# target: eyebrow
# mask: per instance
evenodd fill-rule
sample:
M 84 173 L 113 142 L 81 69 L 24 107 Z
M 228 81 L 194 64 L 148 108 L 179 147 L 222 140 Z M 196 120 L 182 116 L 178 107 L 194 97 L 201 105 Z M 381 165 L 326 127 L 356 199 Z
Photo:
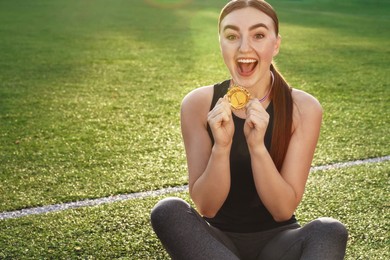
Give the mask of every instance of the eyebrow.
M 253 30 L 261 27 L 268 29 L 267 30 L 269 29 L 268 26 L 263 23 L 257 23 L 259 24 L 252 25 L 249 29 L 249 30 Z M 239 31 L 239 27 L 234 25 L 226 25 L 223 29 L 223 31 L 228 30 L 226 29 L 231 29 L 237 31 Z
M 257 24 L 256 24 L 250 27 L 249 30 L 253 30 L 260 27 L 266 28 L 268 30 L 269 29 L 267 25 L 263 23 L 259 23 Z

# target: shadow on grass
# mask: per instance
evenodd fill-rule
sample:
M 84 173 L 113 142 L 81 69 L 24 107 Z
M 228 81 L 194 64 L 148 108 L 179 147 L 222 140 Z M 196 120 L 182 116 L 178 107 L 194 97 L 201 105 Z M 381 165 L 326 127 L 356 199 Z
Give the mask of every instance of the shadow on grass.
M 372 36 L 376 38 L 381 37 L 390 37 L 386 34 L 390 25 L 390 20 L 388 14 L 388 10 L 390 10 L 390 2 L 385 0 L 375 0 L 371 1 L 357 0 L 344 1 L 330 0 L 322 0 L 318 1 L 306 0 L 284 1 L 279 1 L 271 0 L 270 3 L 272 3 L 279 14 L 279 18 L 282 23 L 292 24 L 309 28 L 314 28 L 338 31 L 343 34 L 359 37 L 364 36 Z
M 168 3 L 173 1 L 150 0 L 146 1 L 128 1 L 114 0 L 109 2 L 101 0 L 95 1 L 52 1 L 42 0 L 30 2 L 17 0 L 0 2 L 0 68 L 1 94 L 0 111 L 3 115 L 17 105 L 21 106 L 28 105 L 25 101 L 35 95 L 47 96 L 46 101 L 50 104 L 50 94 L 54 91 L 60 92 L 69 88 L 75 93 L 82 91 L 79 86 L 86 83 L 89 92 L 95 83 L 109 85 L 133 83 L 144 83 L 142 79 L 154 79 L 159 81 L 174 74 L 184 74 L 191 70 L 193 62 L 197 58 L 193 54 L 195 33 L 191 30 L 191 21 L 193 14 L 202 9 L 221 5 L 217 2 L 201 1 L 189 1 L 186 5 L 175 8 L 161 8 L 157 3 Z M 174 68 L 158 73 L 166 65 L 175 64 Z

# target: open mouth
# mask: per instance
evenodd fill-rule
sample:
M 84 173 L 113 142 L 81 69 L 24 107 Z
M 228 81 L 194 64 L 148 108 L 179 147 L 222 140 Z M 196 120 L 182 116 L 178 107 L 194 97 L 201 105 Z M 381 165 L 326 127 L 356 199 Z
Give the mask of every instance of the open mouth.
M 251 74 L 254 70 L 258 63 L 259 62 L 255 59 L 250 59 L 252 58 L 243 59 L 243 58 L 237 60 L 238 67 L 242 75 L 247 75 Z

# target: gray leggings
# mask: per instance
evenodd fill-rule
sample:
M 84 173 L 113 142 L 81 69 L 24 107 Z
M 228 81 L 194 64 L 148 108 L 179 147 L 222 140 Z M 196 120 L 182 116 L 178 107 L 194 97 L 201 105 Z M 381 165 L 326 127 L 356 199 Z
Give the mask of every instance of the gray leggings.
M 166 198 L 157 203 L 151 214 L 151 222 L 154 230 L 172 259 L 185 260 L 204 260 L 257 259 L 269 260 L 274 259 L 301 259 L 324 260 L 328 259 L 335 260 L 344 258 L 348 234 L 346 228 L 339 221 L 329 218 L 320 218 L 301 227 L 297 224 L 293 224 L 267 231 L 251 233 L 238 233 L 224 232 L 211 226 L 184 200 L 177 198 Z

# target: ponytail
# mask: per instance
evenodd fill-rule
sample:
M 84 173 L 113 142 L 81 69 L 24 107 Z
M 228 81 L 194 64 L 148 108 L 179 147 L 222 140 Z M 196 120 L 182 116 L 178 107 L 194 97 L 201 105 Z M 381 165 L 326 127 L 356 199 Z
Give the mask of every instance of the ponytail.
M 272 99 L 274 107 L 274 123 L 272 131 L 272 138 L 271 145 L 270 154 L 278 170 L 280 171 L 282 167 L 287 151 L 291 139 L 292 131 L 292 122 L 293 102 L 291 93 L 292 89 L 277 69 L 274 64 L 271 64 L 271 70 L 273 73 L 275 78 L 274 85 L 272 93 Z

